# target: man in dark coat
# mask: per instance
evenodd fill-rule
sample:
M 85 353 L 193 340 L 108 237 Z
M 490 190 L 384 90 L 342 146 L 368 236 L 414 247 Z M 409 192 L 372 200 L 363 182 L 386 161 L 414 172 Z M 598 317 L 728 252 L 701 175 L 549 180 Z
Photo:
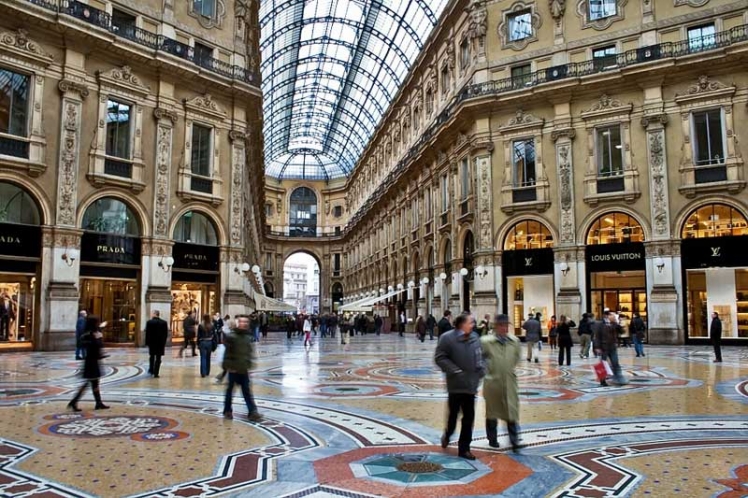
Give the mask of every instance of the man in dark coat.
M 429 312 L 426 322 L 426 327 L 431 340 L 435 339 L 434 338 L 434 329 L 436 328 L 437 324 L 435 317 L 430 313 Z
M 715 357 L 714 363 L 721 363 L 722 361 L 721 349 L 722 327 L 721 318 L 720 320 L 719 315 L 716 311 L 712 313 L 712 319 L 709 330 L 710 334 L 710 338 L 714 347 Z
M 439 337 L 448 331 L 452 330 L 452 326 L 450 318 L 451 316 L 451 311 L 446 309 L 442 318 L 438 323 L 438 335 Z
M 85 355 L 85 348 L 81 344 L 81 338 L 84 332 L 85 328 L 87 314 L 87 310 L 80 310 L 78 319 L 77 319 L 75 331 L 76 343 L 76 354 L 75 356 L 76 360 L 80 360 L 84 359 Z
M 184 341 L 183 345 L 180 351 L 180 357 L 182 356 L 188 347 L 191 347 L 193 357 L 197 356 L 196 351 L 196 342 L 195 342 L 197 331 L 197 323 L 194 311 L 190 311 L 183 321 Z
M 159 377 L 161 363 L 162 357 L 165 353 L 165 348 L 168 336 L 168 329 L 167 322 L 160 318 L 160 312 L 156 309 L 152 314 L 152 318 L 146 323 L 145 332 L 145 341 L 149 351 L 149 373 L 155 378 Z

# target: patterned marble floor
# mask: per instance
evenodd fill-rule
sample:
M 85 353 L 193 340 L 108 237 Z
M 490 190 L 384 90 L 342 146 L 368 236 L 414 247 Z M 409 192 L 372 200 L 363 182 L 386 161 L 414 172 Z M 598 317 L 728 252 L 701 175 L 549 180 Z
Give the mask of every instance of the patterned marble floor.
M 635 358 L 632 349 L 621 349 L 621 360 L 630 383 L 622 387 L 598 388 L 590 361 L 574 357 L 572 367 L 558 367 L 548 346 L 542 349 L 540 364 L 524 363 L 518 371 L 521 393 L 522 454 L 490 449 L 484 436 L 483 403 L 479 401 L 474 444 L 476 463 L 457 459 L 454 445 L 443 451 L 438 444 L 445 414 L 443 378 L 432 362 L 434 343 L 392 336 L 356 337 L 347 347 L 332 339 L 317 340 L 309 351 L 298 342 L 273 335 L 259 346 L 260 363 L 253 375 L 253 388 L 264 419 L 261 423 L 222 419 L 223 387 L 199 376 L 197 358 L 177 358 L 169 351 L 158 380 L 148 376 L 145 350 L 109 350 L 102 390 L 112 410 L 95 413 L 90 393 L 83 401 L 83 414 L 66 413 L 65 406 L 79 382 L 72 353 L 3 354 L 0 373 L 0 496 L 64 497 L 119 496 L 166 497 L 215 496 L 284 497 L 539 497 L 676 496 L 734 498 L 748 496 L 748 348 L 724 348 L 724 364 L 713 365 L 708 347 L 648 347 L 646 358 Z M 236 414 L 243 414 L 237 391 Z M 509 444 L 505 433 L 499 442 Z

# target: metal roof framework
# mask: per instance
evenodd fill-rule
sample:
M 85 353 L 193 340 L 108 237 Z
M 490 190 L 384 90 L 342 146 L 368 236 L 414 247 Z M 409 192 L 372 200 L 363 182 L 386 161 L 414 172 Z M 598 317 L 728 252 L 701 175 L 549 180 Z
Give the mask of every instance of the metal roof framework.
M 262 0 L 260 10 L 262 73 L 266 174 L 277 179 L 329 180 L 348 176 L 351 172 L 435 25 L 448 0 Z

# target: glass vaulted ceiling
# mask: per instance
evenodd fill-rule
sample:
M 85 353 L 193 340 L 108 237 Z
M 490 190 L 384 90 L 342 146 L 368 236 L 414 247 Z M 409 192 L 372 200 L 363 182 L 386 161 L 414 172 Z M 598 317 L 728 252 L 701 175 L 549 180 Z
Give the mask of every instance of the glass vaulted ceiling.
M 316 179 L 327 180 L 347 176 L 351 171 L 434 26 L 447 0 L 262 0 L 260 10 L 265 151 L 266 175 L 281 179 Z

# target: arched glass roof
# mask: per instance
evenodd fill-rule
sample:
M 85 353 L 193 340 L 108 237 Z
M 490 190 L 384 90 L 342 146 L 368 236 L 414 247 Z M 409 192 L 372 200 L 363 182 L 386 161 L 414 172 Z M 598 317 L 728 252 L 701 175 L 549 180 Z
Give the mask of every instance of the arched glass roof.
M 266 174 L 274 178 L 315 179 L 327 180 L 346 176 L 350 173 L 434 26 L 448 0 L 262 0 L 260 8 L 263 103 Z

